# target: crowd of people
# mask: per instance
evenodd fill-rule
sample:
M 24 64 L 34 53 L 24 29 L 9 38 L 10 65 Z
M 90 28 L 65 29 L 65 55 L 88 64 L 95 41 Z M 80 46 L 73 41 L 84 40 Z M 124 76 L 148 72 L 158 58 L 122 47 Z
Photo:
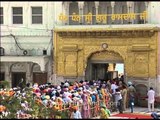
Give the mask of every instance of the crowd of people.
M 33 111 L 32 107 L 28 101 L 27 96 L 27 91 L 31 89 L 33 95 L 32 99 L 39 105 L 43 105 L 43 107 L 48 108 L 53 108 L 53 110 L 61 111 L 68 110 L 69 110 L 69 113 L 68 118 L 90 118 L 95 117 L 100 115 L 102 119 L 103 118 L 107 118 L 110 116 L 110 112 L 112 112 L 112 109 L 115 108 L 114 110 L 119 112 L 120 113 L 124 113 L 122 112 L 126 110 L 127 105 L 127 101 L 129 100 L 129 104 L 131 108 L 131 112 L 133 112 L 134 100 L 134 94 L 136 93 L 135 89 L 132 85 L 132 83 L 127 83 L 127 84 L 122 80 L 107 80 L 109 81 L 95 80 L 90 81 L 84 80 L 71 82 L 66 80 L 65 82 L 61 82 L 61 84 L 59 85 L 54 85 L 50 83 L 39 85 L 35 82 L 32 87 L 29 83 L 23 90 L 17 88 L 13 88 L 8 91 L 4 89 L 1 89 L 0 93 L 2 97 L 8 93 L 10 96 L 14 96 L 21 95 L 24 99 L 19 103 L 21 107 L 21 111 L 19 108 L 17 111 L 17 118 L 20 118 L 21 114 L 27 114 L 29 118 L 38 118 L 38 116 L 33 117 L 32 115 L 26 113 L 28 112 L 26 111 Z M 0 112 L 4 114 L 5 113 L 10 109 L 3 105 L 1 105 L 0 107 L 3 108 Z M 49 116 L 52 118 L 56 118 L 55 115 L 53 116 Z M 21 97 L 17 97 L 18 100 Z M 101 113 L 106 113 L 106 115 L 105 115 Z M 104 108 L 105 110 L 107 112 L 104 112 Z M 112 105 L 111 107 L 111 103 L 113 103 Z

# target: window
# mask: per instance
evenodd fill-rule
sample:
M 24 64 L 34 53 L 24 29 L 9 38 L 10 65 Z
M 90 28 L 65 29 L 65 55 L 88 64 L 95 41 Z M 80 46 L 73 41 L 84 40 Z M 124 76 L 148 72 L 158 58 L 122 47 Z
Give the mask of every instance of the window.
M 0 7 L 0 24 L 3 24 L 3 7 Z
M 42 7 L 32 7 L 32 24 L 42 24 L 43 23 L 42 19 L 43 21 L 42 11 Z
M 13 24 L 23 24 L 23 11 L 22 7 L 13 7 L 12 11 L 13 10 L 12 12 L 13 14 Z

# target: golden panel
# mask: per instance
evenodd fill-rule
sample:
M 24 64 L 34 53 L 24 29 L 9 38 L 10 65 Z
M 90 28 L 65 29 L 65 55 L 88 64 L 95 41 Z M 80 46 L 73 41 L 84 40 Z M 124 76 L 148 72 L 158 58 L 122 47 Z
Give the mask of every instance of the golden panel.
M 77 76 L 77 56 L 76 52 L 66 52 L 64 53 L 65 59 L 64 64 L 65 62 L 64 66 L 65 64 L 65 76 Z
M 125 72 L 126 72 L 128 77 L 156 77 L 157 59 L 157 33 L 156 28 L 136 28 L 132 29 L 128 28 L 119 28 L 113 29 L 109 28 L 105 29 L 100 28 L 92 29 L 85 29 L 77 27 L 77 29 L 72 29 L 71 27 L 67 29 L 55 29 L 54 48 L 55 66 L 56 68 L 54 72 L 57 76 L 61 75 L 66 76 L 82 76 L 85 70 L 87 65 L 88 59 L 97 60 L 95 59 L 104 60 L 123 60 L 125 68 Z M 105 49 L 107 52 L 103 53 L 104 49 L 102 48 L 102 43 L 106 43 L 108 45 Z
M 77 71 L 76 62 L 66 62 L 65 65 L 65 76 L 77 76 Z
M 135 53 L 134 56 L 134 67 L 133 71 L 136 76 L 139 77 L 148 77 L 148 70 L 149 72 L 148 67 L 148 53 Z

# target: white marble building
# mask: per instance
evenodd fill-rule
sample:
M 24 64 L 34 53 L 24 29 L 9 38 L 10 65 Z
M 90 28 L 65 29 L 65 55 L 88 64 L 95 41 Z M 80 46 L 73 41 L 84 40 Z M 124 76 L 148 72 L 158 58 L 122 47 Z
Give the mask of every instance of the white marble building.
M 50 77 L 53 73 L 52 66 L 53 62 L 52 58 L 53 44 L 52 45 L 53 38 L 52 31 L 54 27 L 54 2 L 2 2 L 0 7 L 1 11 L 1 35 L 0 40 L 1 38 L 1 66 L 0 64 L 1 70 L 1 80 L 6 80 L 10 82 L 10 86 L 13 87 L 17 86 L 22 78 L 24 79 L 26 83 L 31 82 L 29 83 L 37 82 L 40 84 L 48 82 Z M 2 54 L 4 49 L 4 55 Z

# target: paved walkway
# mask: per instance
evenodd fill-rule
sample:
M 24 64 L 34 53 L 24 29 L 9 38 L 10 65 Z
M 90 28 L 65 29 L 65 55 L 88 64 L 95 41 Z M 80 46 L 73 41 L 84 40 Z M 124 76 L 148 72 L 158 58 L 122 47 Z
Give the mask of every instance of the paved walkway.
M 134 113 L 139 113 L 139 114 L 146 114 L 146 115 L 150 115 L 152 112 L 148 112 L 148 108 L 145 107 L 134 107 Z M 112 115 L 114 115 L 114 114 L 118 114 L 119 112 L 112 112 L 111 115 L 110 119 L 125 119 L 125 118 L 122 118 L 122 117 L 113 117 Z M 124 113 L 130 113 L 130 108 L 127 108 L 127 110 L 126 111 L 124 111 Z M 160 108 L 155 108 L 155 112 L 157 112 L 160 113 Z M 93 118 L 93 119 L 98 119 L 99 117 Z M 126 118 L 126 119 L 128 119 Z

